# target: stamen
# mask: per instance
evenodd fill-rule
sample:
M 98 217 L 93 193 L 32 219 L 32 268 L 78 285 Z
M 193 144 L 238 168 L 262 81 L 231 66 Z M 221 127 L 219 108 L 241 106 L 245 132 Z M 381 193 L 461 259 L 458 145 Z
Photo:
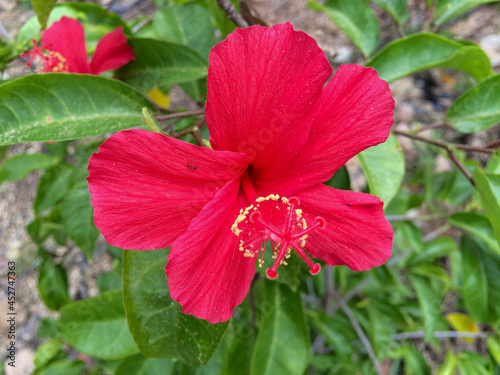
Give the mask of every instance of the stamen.
M 321 265 L 312 261 L 303 249 L 310 234 L 316 230 L 324 228 L 326 223 L 323 217 L 316 217 L 313 225 L 309 226 L 307 222 L 302 209 L 297 209 L 301 202 L 295 197 L 287 198 L 272 194 L 266 197 L 259 197 L 254 200 L 254 204 L 240 211 L 240 214 L 231 228 L 234 233 L 240 237 L 240 250 L 245 252 L 243 255 L 253 257 L 262 251 L 262 257 L 258 259 L 259 267 L 263 267 L 266 242 L 270 240 L 273 253 L 274 265 L 266 270 L 267 278 L 273 279 L 279 276 L 277 270 L 280 265 L 286 266 L 292 250 L 295 250 L 310 268 L 310 274 L 315 275 L 321 271 Z M 249 187 L 242 177 L 242 186 L 248 198 L 254 193 L 253 185 Z
M 29 68 L 30 67 L 33 61 L 37 56 L 42 58 L 46 60 L 47 62 L 48 58 L 47 56 L 46 56 L 41 52 L 42 48 L 37 46 L 37 42 L 34 38 L 32 41 L 34 50 L 21 54 L 21 58 L 24 58 L 30 55 L 32 55 L 31 56 L 29 60 L 26 64 Z

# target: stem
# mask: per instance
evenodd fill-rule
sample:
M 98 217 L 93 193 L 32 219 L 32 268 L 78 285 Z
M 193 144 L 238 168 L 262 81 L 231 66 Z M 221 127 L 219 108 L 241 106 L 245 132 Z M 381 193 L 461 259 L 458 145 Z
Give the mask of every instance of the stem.
M 440 338 L 481 338 L 483 339 L 488 337 L 487 333 L 481 332 L 475 332 L 453 331 L 437 331 L 433 333 L 433 337 Z M 392 335 L 392 339 L 396 341 L 411 339 L 417 339 L 425 337 L 425 331 L 417 331 L 415 332 L 406 332 Z
M 204 127 L 206 118 L 204 116 L 200 119 L 193 125 L 188 128 L 178 132 L 171 133 L 170 136 L 174 138 L 179 138 L 183 136 L 189 134 L 193 134 L 194 136 L 194 133 L 198 132 Z
M 199 110 L 194 110 L 169 114 L 167 115 L 160 115 L 156 116 L 157 121 L 158 120 L 166 120 L 178 118 L 188 117 L 202 115 L 206 112 L 203 108 Z
M 495 151 L 489 148 L 493 148 L 491 144 L 484 147 L 479 147 L 457 144 L 450 143 L 421 136 L 414 133 L 393 129 L 392 131 L 395 135 L 399 135 L 431 144 L 446 149 L 446 150 L 459 149 L 467 151 L 471 151 L 480 152 L 484 153 L 491 154 L 495 153 Z M 500 147 L 500 143 L 499 145 L 494 144 L 495 147 Z
M 474 184 L 475 186 L 472 176 L 465 167 L 458 159 L 452 151 L 453 150 L 447 149 L 448 156 L 450 157 L 450 158 L 474 187 Z
M 217 0 L 217 2 L 219 6 L 226 14 L 228 19 L 232 20 L 237 26 L 241 28 L 245 28 L 248 27 L 248 24 L 242 16 L 236 11 L 235 7 L 231 4 L 229 0 Z
M 358 335 L 368 354 L 373 364 L 376 371 L 378 375 L 383 375 L 383 373 L 379 363 L 374 352 L 370 342 L 353 313 L 352 312 L 343 299 L 339 299 L 339 304 L 344 313 L 346 314 L 352 325 Z

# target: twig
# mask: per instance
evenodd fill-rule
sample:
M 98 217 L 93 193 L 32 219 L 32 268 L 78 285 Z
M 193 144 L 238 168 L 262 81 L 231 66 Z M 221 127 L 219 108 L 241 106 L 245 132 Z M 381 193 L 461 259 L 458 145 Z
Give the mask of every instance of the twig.
M 472 185 L 475 185 L 472 176 L 461 162 L 460 162 L 451 149 L 447 149 L 448 156 L 450 157 L 450 158 L 460 170 L 469 181 Z
M 204 115 L 201 119 L 200 119 L 193 125 L 188 128 L 178 132 L 170 133 L 172 134 L 166 134 L 174 138 L 179 138 L 188 134 L 193 134 L 199 132 L 204 126 L 206 122 L 206 119 Z
M 155 116 L 157 120 L 167 120 L 179 118 L 196 116 L 203 115 L 205 112 L 204 108 L 199 110 L 195 110 L 182 112 L 174 113 L 166 115 L 161 115 Z
M 13 40 L 13 39 L 3 25 L 1 21 L 0 22 L 0 34 L 4 36 L 7 40 Z
M 395 135 L 399 135 L 431 144 L 449 150 L 458 149 L 468 151 L 482 152 L 483 153 L 491 154 L 495 153 L 495 150 L 491 150 L 491 148 L 500 147 L 500 143 L 498 144 L 488 145 L 484 147 L 480 147 L 472 146 L 450 143 L 421 136 L 414 133 L 393 129 L 392 131 Z
M 339 304 L 344 313 L 346 314 L 352 325 L 358 335 L 370 358 L 373 364 L 376 371 L 378 375 L 384 375 L 371 345 L 371 344 L 356 318 L 352 312 L 343 299 L 339 299 Z
M 433 332 L 433 336 L 437 338 L 486 338 L 489 336 L 483 332 L 476 332 L 454 331 L 437 331 Z M 426 337 L 424 331 L 417 331 L 415 332 L 406 332 L 392 335 L 392 340 L 398 341 L 410 339 L 417 339 Z
M 449 125 L 445 122 L 439 122 L 441 123 L 437 123 L 425 125 L 415 130 L 415 134 L 416 133 L 432 129 L 434 129 L 446 126 Z
M 242 16 L 236 11 L 235 7 L 231 4 L 229 0 L 217 0 L 217 2 L 219 6 L 226 14 L 228 18 L 234 22 L 237 26 L 241 28 L 245 28 L 248 27 L 248 24 Z

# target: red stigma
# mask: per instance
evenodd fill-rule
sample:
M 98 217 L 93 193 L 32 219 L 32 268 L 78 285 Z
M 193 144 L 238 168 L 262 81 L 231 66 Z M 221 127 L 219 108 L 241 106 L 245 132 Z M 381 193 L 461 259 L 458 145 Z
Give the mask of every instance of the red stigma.
M 321 269 L 320 264 L 312 262 L 303 250 L 309 233 L 318 228 L 324 228 L 327 222 L 321 217 L 316 217 L 313 225 L 309 226 L 302 214 L 302 210 L 297 208 L 300 204 L 299 198 L 293 197 L 289 199 L 274 194 L 264 198 L 260 197 L 256 199 L 254 204 L 242 210 L 236 221 L 231 228 L 233 232 L 241 238 L 239 250 L 244 252 L 244 257 L 256 257 L 262 250 L 262 258 L 258 260 L 261 267 L 264 262 L 264 255 L 266 242 L 271 240 L 274 261 L 274 265 L 266 270 L 266 274 L 269 279 L 274 279 L 278 276 L 277 269 L 281 264 L 287 265 L 286 259 L 290 256 L 291 251 L 295 250 L 308 265 L 312 275 L 318 274 Z

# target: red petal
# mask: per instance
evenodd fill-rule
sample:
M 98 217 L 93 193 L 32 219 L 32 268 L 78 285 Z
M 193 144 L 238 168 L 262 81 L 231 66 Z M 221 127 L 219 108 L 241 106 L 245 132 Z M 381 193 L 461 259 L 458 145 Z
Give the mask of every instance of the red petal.
M 216 323 L 228 320 L 232 315 L 233 308 L 241 303 L 248 292 L 255 270 L 255 259 L 244 257 L 243 253 L 238 250 L 239 239 L 230 229 L 242 207 L 238 199 L 240 181 L 236 177 L 220 190 L 212 201 L 210 201 L 192 221 L 185 233 L 178 237 L 172 246 L 166 268 L 171 296 L 183 306 L 183 312 L 205 319 L 211 323 Z
M 242 152 L 252 156 L 253 178 L 268 182 L 281 179 L 287 170 L 286 166 L 299 148 L 306 142 L 311 122 L 310 114 L 320 95 L 323 85 L 331 74 L 331 68 L 323 53 L 314 40 L 303 32 L 294 31 L 292 25 L 288 23 L 268 28 L 254 26 L 247 29 L 237 29 L 223 42 L 213 48 L 209 58 L 208 91 L 206 111 L 211 143 L 214 149 Z
M 326 226 L 311 233 L 307 239 L 305 249 L 312 257 L 321 259 L 326 263 L 332 266 L 337 265 L 346 265 L 353 270 L 358 271 L 366 270 L 383 264 L 391 255 L 392 249 L 392 236 L 393 232 L 391 226 L 385 218 L 382 208 L 383 204 L 377 197 L 367 194 L 334 189 L 324 185 L 317 185 L 295 195 L 301 202 L 301 208 L 312 218 L 319 216 L 325 219 Z
M 92 73 L 96 75 L 109 70 L 117 69 L 128 63 L 131 60 L 135 59 L 135 58 L 132 48 L 127 43 L 127 39 L 123 32 L 123 27 L 119 27 L 115 30 L 105 35 L 99 42 L 97 46 L 93 57 L 90 66 Z
M 59 21 L 53 23 L 51 27 L 44 32 L 41 42 L 42 47 L 47 50 L 57 52 L 63 56 L 67 61 L 70 73 L 79 73 L 83 74 L 90 73 L 90 67 L 88 63 L 85 43 L 83 26 L 77 20 L 66 17 L 62 17 Z
M 90 159 L 88 180 L 94 212 L 95 223 L 110 244 L 118 247 L 142 250 L 168 247 L 188 226 L 191 220 L 228 180 L 241 173 L 247 167 L 245 155 L 202 148 L 156 133 L 140 130 L 131 130 L 117 133 L 108 139 Z
M 385 141 L 389 135 L 393 119 L 394 102 L 388 84 L 379 78 L 375 70 L 357 65 L 342 65 L 324 89 L 319 108 L 319 113 L 311 130 L 307 144 L 299 152 L 296 161 L 288 168 L 290 175 L 282 184 L 291 186 L 297 190 L 328 180 L 338 168 L 345 164 L 353 156 L 365 149 Z

